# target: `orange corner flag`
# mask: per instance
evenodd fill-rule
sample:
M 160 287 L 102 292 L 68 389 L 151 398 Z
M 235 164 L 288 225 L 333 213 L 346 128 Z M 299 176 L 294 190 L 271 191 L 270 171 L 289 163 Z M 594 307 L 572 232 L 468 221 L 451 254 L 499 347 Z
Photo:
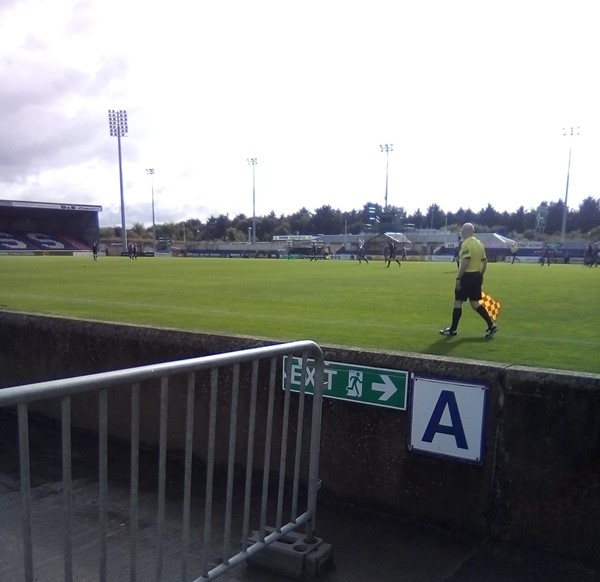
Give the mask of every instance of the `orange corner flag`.
M 500 311 L 501 304 L 486 293 L 482 292 L 482 296 L 481 303 L 483 305 L 493 321 L 496 321 Z

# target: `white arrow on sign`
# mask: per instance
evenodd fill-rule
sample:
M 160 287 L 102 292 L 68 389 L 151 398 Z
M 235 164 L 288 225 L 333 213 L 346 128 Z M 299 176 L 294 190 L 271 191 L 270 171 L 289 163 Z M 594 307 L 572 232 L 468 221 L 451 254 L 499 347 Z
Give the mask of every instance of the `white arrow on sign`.
M 387 401 L 398 391 L 395 385 L 389 377 L 390 376 L 379 374 L 383 381 L 383 383 L 372 383 L 372 389 L 379 392 L 382 392 L 382 396 L 379 397 L 378 401 Z

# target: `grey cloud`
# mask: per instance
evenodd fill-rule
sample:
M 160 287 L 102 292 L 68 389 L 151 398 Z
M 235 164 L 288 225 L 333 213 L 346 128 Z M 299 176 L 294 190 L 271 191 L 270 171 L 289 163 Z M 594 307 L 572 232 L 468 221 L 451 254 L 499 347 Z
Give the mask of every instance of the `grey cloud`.
M 107 134 L 107 107 L 98 101 L 98 97 L 110 90 L 113 84 L 120 81 L 127 71 L 126 66 L 118 59 L 104 59 L 96 71 L 86 72 L 58 65 L 39 58 L 39 54 L 35 48 L 32 53 L 27 53 L 20 59 L 15 55 L 0 61 L 0 107 L 3 112 L 0 128 L 0 172 L 3 181 L 19 180 L 31 173 L 36 173 L 45 168 L 59 165 L 77 163 L 90 157 L 104 157 L 109 155 L 107 140 L 98 140 Z M 69 99 L 84 103 L 76 113 L 65 114 L 65 106 Z

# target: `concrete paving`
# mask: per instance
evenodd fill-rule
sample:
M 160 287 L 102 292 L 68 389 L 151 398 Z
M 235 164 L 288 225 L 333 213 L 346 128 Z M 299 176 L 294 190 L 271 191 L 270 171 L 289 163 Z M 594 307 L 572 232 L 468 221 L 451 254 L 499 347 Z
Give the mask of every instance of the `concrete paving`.
M 318 578 L 324 582 L 351 582 L 356 581 L 401 582 L 587 582 L 600 581 L 600 569 L 541 552 L 480 543 L 475 540 L 457 538 L 414 524 L 327 501 L 320 503 L 316 534 L 332 547 L 335 569 L 323 569 Z M 57 478 L 61 463 L 52 442 L 56 443 L 56 428 L 33 424 L 30 432 L 32 445 L 34 564 L 36 582 L 63 581 L 62 486 Z M 81 436 L 73 439 L 73 456 L 80 461 L 76 466 L 73 485 L 73 517 L 74 579 L 83 582 L 98 580 L 97 485 L 89 475 L 90 437 Z M 11 418 L 0 417 L 0 582 L 23 581 L 22 566 L 19 562 L 21 522 L 14 435 Z M 122 476 L 111 480 L 109 487 L 108 536 L 108 581 L 130 580 L 129 539 L 129 501 L 127 447 L 111 446 L 110 457 L 123 465 L 120 471 L 111 468 L 112 473 Z M 138 580 L 157 580 L 156 524 L 156 493 L 147 482 L 140 494 Z M 163 581 L 181 580 L 181 535 L 180 500 L 169 491 L 166 503 L 165 545 L 162 565 Z M 268 582 L 284 582 L 286 577 L 242 565 L 220 577 L 223 581 Z M 192 523 L 191 542 L 192 550 L 186 580 L 193 580 L 200 576 L 202 523 Z M 218 500 L 214 509 L 216 516 L 224 510 Z

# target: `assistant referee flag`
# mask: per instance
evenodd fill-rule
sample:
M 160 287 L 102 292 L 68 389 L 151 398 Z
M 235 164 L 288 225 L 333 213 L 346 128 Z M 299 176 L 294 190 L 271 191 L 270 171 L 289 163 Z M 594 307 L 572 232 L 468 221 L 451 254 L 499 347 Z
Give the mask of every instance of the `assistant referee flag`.
M 483 305 L 493 321 L 496 321 L 500 311 L 501 304 L 490 296 L 484 292 L 482 292 L 482 296 L 481 303 Z

